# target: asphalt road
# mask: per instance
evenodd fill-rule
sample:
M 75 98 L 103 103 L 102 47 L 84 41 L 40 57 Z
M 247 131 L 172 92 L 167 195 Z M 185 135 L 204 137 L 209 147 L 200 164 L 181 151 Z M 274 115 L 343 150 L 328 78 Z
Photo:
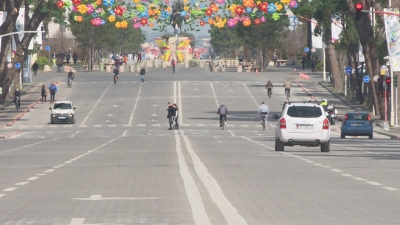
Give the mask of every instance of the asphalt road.
M 400 216 L 399 142 L 375 133 L 373 141 L 363 137 L 340 139 L 338 129 L 339 123 L 331 127 L 331 153 L 320 153 L 319 148 L 295 147 L 286 147 L 284 152 L 274 152 L 274 131 L 277 121 L 270 117 L 267 130 L 263 132 L 257 116 L 258 105 L 264 100 L 270 108 L 272 114 L 280 112 L 285 98 L 282 84 L 286 78 L 305 83 L 312 88 L 319 79 L 317 75 L 309 81 L 299 80 L 298 74 L 284 69 L 266 73 L 236 73 L 212 74 L 201 68 L 178 69 L 177 74 L 172 74 L 170 69 L 151 69 L 147 71 L 146 82 L 142 84 L 138 75 L 123 73 L 117 85 L 112 84 L 112 75 L 104 73 L 77 73 L 72 88 L 67 89 L 65 76 L 60 74 L 40 75 L 34 79 L 45 82 L 60 81 L 56 100 L 72 100 L 77 107 L 75 124 L 50 124 L 49 104 L 39 104 L 12 127 L 2 127 L 0 131 L 4 133 L 23 129 L 21 133 L 8 139 L 0 139 L 0 224 L 26 225 L 57 224 L 77 225 L 84 224 L 178 224 L 218 224 L 290 225 L 295 224 L 350 224 L 399 224 Z M 178 103 L 180 130 L 167 130 L 166 105 L 168 101 Z M 229 113 L 225 131 L 219 128 L 217 111 L 218 105 L 223 102 L 227 105 Z M 292 89 L 292 99 L 308 101 L 309 97 L 295 85 Z M 264 86 L 267 80 L 271 80 L 275 86 L 272 98 L 268 100 Z M 329 96 L 321 90 L 315 97 Z M 346 106 L 339 106 L 342 111 Z

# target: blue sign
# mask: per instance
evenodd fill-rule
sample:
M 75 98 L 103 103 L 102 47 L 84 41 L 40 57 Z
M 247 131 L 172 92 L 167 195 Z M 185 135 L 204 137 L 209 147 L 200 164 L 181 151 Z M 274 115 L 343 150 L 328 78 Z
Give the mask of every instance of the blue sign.
M 345 69 L 347 75 L 348 74 L 352 74 L 353 72 L 353 68 L 349 66 Z
M 366 83 L 370 82 L 370 80 L 369 76 L 364 76 L 363 79 L 364 83 Z
M 21 68 L 21 64 L 19 63 L 15 63 L 15 67 L 16 69 L 20 69 Z
M 46 51 L 50 51 L 50 46 L 46 46 L 45 49 Z
M 308 53 L 309 52 L 309 48 L 307 47 L 305 47 L 304 50 L 304 52 Z

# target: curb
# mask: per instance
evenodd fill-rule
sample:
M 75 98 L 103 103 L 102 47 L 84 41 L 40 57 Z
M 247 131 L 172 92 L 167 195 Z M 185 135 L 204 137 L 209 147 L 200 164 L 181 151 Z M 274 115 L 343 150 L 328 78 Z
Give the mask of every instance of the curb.
M 12 126 L 24 116 L 29 112 L 38 104 L 38 100 L 36 100 L 36 101 L 30 104 L 26 110 L 18 114 L 16 118 L 11 121 L 7 123 L 7 126 Z
M 2 138 L 6 139 L 19 134 L 24 130 L 20 129 L 19 130 L 11 133 L 7 135 L 0 135 L 0 138 Z
M 10 103 L 14 103 L 13 102 L 11 99 L 9 102 L 4 102 L 2 107 L 1 105 L 0 107 L 0 112 L 4 110 L 12 104 Z M 29 87 L 25 90 L 21 90 L 21 95 L 25 95 L 26 93 L 27 92 L 36 85 L 39 83 L 31 83 L 33 84 L 27 86 Z
M 375 134 L 376 133 L 390 137 L 390 139 L 399 140 L 400 140 L 400 136 L 395 135 L 380 131 L 375 131 L 374 129 Z

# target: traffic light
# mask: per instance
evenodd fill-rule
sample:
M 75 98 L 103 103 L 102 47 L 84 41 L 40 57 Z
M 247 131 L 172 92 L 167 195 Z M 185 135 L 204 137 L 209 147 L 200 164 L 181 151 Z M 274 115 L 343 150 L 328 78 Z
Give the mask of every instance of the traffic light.
M 390 96 L 391 90 L 391 77 L 386 77 L 386 88 L 388 92 L 388 96 Z
M 393 81 L 393 86 L 397 87 L 397 75 L 395 75 Z
M 363 8 L 363 4 L 360 2 L 356 2 L 354 6 L 356 10 L 356 21 L 360 21 L 362 18 L 362 12 L 361 12 Z

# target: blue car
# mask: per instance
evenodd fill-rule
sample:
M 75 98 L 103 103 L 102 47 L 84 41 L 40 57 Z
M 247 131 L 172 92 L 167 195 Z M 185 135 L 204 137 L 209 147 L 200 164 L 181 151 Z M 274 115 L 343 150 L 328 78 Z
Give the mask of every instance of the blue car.
M 367 136 L 370 138 L 368 139 L 373 139 L 373 126 L 372 121 L 370 115 L 366 112 L 361 112 L 355 111 L 353 112 L 349 112 L 344 116 L 343 121 L 341 127 L 341 138 L 345 138 L 345 136 Z

